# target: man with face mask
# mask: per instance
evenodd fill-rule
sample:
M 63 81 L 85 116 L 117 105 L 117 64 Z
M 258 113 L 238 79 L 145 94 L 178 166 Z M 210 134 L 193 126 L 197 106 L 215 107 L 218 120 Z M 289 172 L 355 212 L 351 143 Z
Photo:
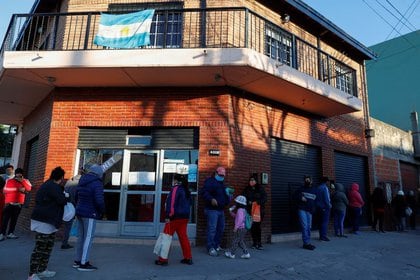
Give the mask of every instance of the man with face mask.
M 202 195 L 205 201 L 205 214 L 207 218 L 207 249 L 210 256 L 218 256 L 218 253 L 221 249 L 220 244 L 224 229 L 225 223 L 224 209 L 229 203 L 229 197 L 224 184 L 224 180 L 226 173 L 225 167 L 218 167 L 215 171 L 214 176 L 210 177 L 205 180 Z

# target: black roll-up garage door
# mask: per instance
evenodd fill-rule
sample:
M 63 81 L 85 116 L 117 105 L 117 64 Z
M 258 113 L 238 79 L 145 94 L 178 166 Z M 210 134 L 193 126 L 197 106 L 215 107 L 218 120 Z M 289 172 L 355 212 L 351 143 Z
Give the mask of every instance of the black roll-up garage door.
M 360 225 L 367 225 L 369 222 L 370 213 L 368 205 L 367 206 L 368 198 L 367 200 L 368 195 L 367 188 L 368 184 L 367 167 L 367 162 L 366 157 L 350 154 L 339 152 L 335 152 L 335 181 L 344 185 L 346 189 L 346 194 L 349 189 L 352 183 L 355 182 L 359 185 L 359 191 L 365 203 L 363 210 L 363 216 Z
M 272 200 L 272 234 L 288 232 L 298 231 L 299 229 L 296 211 L 292 198 L 293 192 L 302 185 L 304 175 L 307 174 L 312 176 L 314 183 L 314 187 L 318 183 L 321 175 L 321 165 L 320 148 L 308 145 L 277 139 L 271 139 L 271 156 Z

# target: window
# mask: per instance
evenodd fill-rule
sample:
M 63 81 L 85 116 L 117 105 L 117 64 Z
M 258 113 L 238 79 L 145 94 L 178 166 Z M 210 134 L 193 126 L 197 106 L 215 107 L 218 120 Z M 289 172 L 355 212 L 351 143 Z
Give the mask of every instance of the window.
M 352 88 L 353 82 L 353 71 L 343 65 L 337 64 L 335 64 L 335 72 L 336 88 L 341 90 L 351 95 L 353 95 L 353 86 Z
M 267 25 L 265 31 L 265 37 L 266 55 L 278 61 L 287 65 L 291 66 L 292 60 L 292 37 L 291 35 L 272 25 Z
M 183 2 L 170 2 L 166 3 L 153 3 L 131 4 L 109 4 L 109 12 L 116 12 L 125 13 L 134 12 L 147 9 L 155 9 L 155 14 L 152 21 L 150 32 L 150 44 L 149 48 L 180 48 L 182 40 L 182 29 L 183 15 L 181 10 L 183 7 Z

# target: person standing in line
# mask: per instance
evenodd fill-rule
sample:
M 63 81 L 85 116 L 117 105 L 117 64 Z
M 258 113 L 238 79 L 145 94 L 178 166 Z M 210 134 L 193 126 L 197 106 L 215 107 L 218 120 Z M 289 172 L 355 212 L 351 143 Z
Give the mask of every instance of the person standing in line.
M 251 176 L 243 194 L 247 200 L 247 210 L 253 218 L 253 221 L 251 229 L 252 242 L 252 248 L 262 250 L 263 248 L 261 240 L 261 223 L 263 220 L 265 212 L 265 204 L 267 200 L 267 195 L 263 187 L 257 183 L 257 177 Z
M 352 233 L 357 235 L 360 234 L 359 230 L 359 226 L 361 215 L 362 217 L 362 208 L 364 204 L 364 200 L 359 192 L 359 185 L 356 183 L 352 183 L 350 190 L 348 194 L 349 206 L 351 211 L 352 223 Z
M 191 247 L 190 242 L 188 238 L 187 231 L 188 222 L 190 217 L 191 205 L 192 204 L 191 195 L 188 185 L 187 179 L 185 175 L 177 174 L 174 177 L 174 185 L 167 197 L 165 207 L 166 218 L 165 221 L 166 223 L 163 232 L 172 236 L 175 232 L 177 233 L 183 254 L 183 258 L 180 262 L 184 264 L 193 265 Z M 159 256 L 158 260 L 154 261 L 156 265 L 167 265 L 169 260 Z
M 5 174 L 2 174 L 1 176 L 4 180 L 5 181 L 9 180 L 7 179 L 11 179 L 13 178 L 15 174 L 14 170 L 14 166 L 10 164 L 7 164 L 5 167 Z
M 384 192 L 382 187 L 376 187 L 373 192 L 371 196 L 371 200 L 373 211 L 373 221 L 372 230 L 379 232 L 385 233 L 384 228 L 384 216 L 386 203 L 387 203 Z
M 394 213 L 396 220 L 396 227 L 397 231 L 401 232 L 405 231 L 406 223 L 406 213 L 407 203 L 405 199 L 404 192 L 400 189 L 397 193 L 397 195 L 393 198 L 392 203 L 391 202 L 394 212 Z
M 349 203 L 346 195 L 345 192 L 344 186 L 340 183 L 336 183 L 334 192 L 332 196 L 332 208 L 334 220 L 334 226 L 335 236 L 338 237 L 342 237 L 347 238 L 347 237 L 344 233 L 344 221 L 346 214 L 346 210 L 348 203 Z
M 5 197 L 3 192 L 5 184 L 5 180 L 0 175 L 0 227 L 1 227 L 3 212 L 3 211 L 5 204 Z
M 52 170 L 49 180 L 42 184 L 36 194 L 35 202 L 35 206 L 31 216 L 31 230 L 36 232 L 35 238 L 36 242 L 30 260 L 30 267 L 28 280 L 38 280 L 41 278 L 54 277 L 56 272 L 47 270 L 47 268 L 51 252 L 54 246 L 55 234 L 61 226 L 64 210 L 64 206 L 67 202 L 67 199 L 62 189 L 61 183 L 64 177 L 65 172 L 61 167 L 57 167 Z
M 233 233 L 234 231 L 234 237 L 230 249 L 225 252 L 225 256 L 228 258 L 234 259 L 236 250 L 238 246 L 242 248 L 242 252 L 241 259 L 249 259 L 250 257 L 245 241 L 244 241 L 247 230 L 245 227 L 246 209 L 247 204 L 247 200 L 244 196 L 240 195 L 235 198 L 236 205 L 232 206 L 229 210 L 231 216 L 235 219 Z M 236 209 L 236 212 L 233 211 Z
M 0 237 L 0 241 L 2 241 L 6 238 L 10 239 L 14 239 L 19 238 L 14 233 L 18 218 L 25 200 L 25 195 L 31 191 L 32 186 L 28 179 L 25 179 L 23 175 L 24 172 L 22 168 L 16 168 L 15 174 L 13 178 L 7 179 L 4 187 L 3 192 L 5 196 L 5 207 L 3 211 L 3 216 Z M 6 231 L 8 233 L 6 236 Z
M 410 216 L 408 217 L 410 229 L 414 230 L 416 229 L 416 220 L 417 208 L 417 204 L 414 192 L 413 190 L 410 190 L 406 198 L 407 206 L 411 208 L 412 212 Z
M 78 222 L 78 235 L 76 249 L 76 258 L 72 266 L 80 271 L 93 271 L 98 269 L 89 262 L 89 256 L 95 232 L 96 224 L 96 220 L 101 219 L 105 210 L 103 183 L 102 179 L 103 177 L 103 170 L 100 165 L 94 164 L 88 170 L 86 174 L 82 175 L 76 189 L 75 202 L 76 200 L 76 215 Z
M 318 215 L 319 215 L 319 239 L 322 241 L 331 241 L 327 236 L 329 219 L 330 217 L 330 210 L 332 206 L 331 203 L 329 191 L 330 183 L 328 177 L 322 177 L 321 181 L 321 185 L 318 185 L 316 202 Z
M 310 176 L 306 175 L 304 178 L 304 185 L 294 193 L 294 199 L 296 202 L 298 210 L 298 214 L 299 220 L 301 227 L 303 246 L 304 249 L 313 250 L 317 247 L 311 244 L 311 234 L 312 220 L 312 216 L 315 210 L 316 204 L 316 197 L 317 191 L 312 186 L 312 180 Z
M 219 166 L 216 170 L 213 176 L 206 179 L 202 190 L 202 196 L 205 201 L 205 209 L 204 209 L 207 220 L 207 249 L 210 256 L 218 256 L 218 252 L 222 250 L 220 246 L 222 237 L 224 232 L 225 220 L 224 210 L 230 201 L 226 186 L 224 184 L 224 179 L 226 175 L 226 171 L 224 167 Z

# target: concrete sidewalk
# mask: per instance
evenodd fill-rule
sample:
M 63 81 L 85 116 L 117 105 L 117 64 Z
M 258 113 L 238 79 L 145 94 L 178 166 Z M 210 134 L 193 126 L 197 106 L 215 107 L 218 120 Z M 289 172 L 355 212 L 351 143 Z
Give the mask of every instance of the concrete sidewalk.
M 179 246 L 172 247 L 169 266 L 163 267 L 157 266 L 153 263 L 156 257 L 152 252 L 154 245 L 120 244 L 111 244 L 95 243 L 92 248 L 91 262 L 100 268 L 93 272 L 81 272 L 71 267 L 74 257 L 74 249 L 66 250 L 60 250 L 60 242 L 57 242 L 50 260 L 49 269 L 58 272 L 54 279 L 60 280 L 79 279 L 119 279 L 151 279 L 155 280 L 164 279 L 206 279 L 210 280 L 223 279 L 267 279 L 355 279 L 359 280 L 368 279 L 420 279 L 420 231 L 413 231 L 401 233 L 389 232 L 383 234 L 364 230 L 360 235 L 349 235 L 348 239 L 332 237 L 330 242 L 323 242 L 313 239 L 313 244 L 317 247 L 315 251 L 302 250 L 300 240 L 282 242 L 265 245 L 265 251 L 250 250 L 251 256 L 250 260 L 234 259 L 228 259 L 223 256 L 211 257 L 206 254 L 205 247 L 193 247 L 193 253 L 194 265 L 186 265 L 178 262 L 182 257 Z M 33 235 L 27 234 L 15 240 L 6 240 L 0 243 L 0 280 L 6 280 L 27 279 L 29 260 L 34 244 Z

